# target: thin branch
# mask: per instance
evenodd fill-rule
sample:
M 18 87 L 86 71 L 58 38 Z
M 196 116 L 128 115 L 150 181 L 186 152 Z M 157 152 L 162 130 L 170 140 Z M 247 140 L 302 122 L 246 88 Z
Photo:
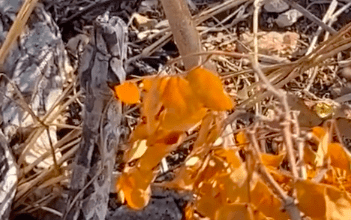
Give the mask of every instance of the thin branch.
M 255 72 L 256 72 L 267 87 L 267 89 L 275 95 L 281 102 L 283 106 L 285 115 L 285 119 L 281 124 L 283 127 L 283 133 L 285 144 L 286 144 L 287 154 L 291 170 L 293 175 L 295 179 L 298 177 L 298 171 L 297 173 L 296 163 L 293 150 L 293 145 L 290 128 L 291 120 L 290 109 L 288 105 L 286 94 L 283 90 L 279 90 L 274 87 L 266 77 L 259 67 L 258 66 L 257 62 L 253 59 L 250 61 L 252 62 L 252 66 Z
M 274 190 L 277 194 L 283 201 L 284 203 L 284 207 L 292 220 L 299 220 L 301 219 L 300 212 L 296 205 L 295 206 L 294 198 L 288 196 L 285 192 L 274 179 L 266 169 L 263 164 L 260 157 L 259 148 L 258 142 L 256 137 L 255 136 L 256 131 L 255 130 L 248 131 L 249 137 L 250 142 L 252 147 L 252 151 L 251 151 L 254 157 L 258 163 L 258 171 L 268 184 L 272 186 Z

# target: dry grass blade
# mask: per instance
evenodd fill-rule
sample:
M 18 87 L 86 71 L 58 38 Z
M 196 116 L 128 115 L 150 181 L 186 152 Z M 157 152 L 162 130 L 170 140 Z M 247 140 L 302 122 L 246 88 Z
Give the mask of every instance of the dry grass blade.
M 301 6 L 297 3 L 292 0 L 283 0 L 291 6 L 299 11 L 305 16 L 311 20 L 316 23 L 324 29 L 333 35 L 335 35 L 337 32 L 331 27 L 326 24 L 314 15 Z
M 249 136 L 250 142 L 252 145 L 252 152 L 253 156 L 258 163 L 259 172 L 262 176 L 265 181 L 270 185 L 282 200 L 283 200 L 285 208 L 287 211 L 292 220 L 297 220 L 301 219 L 299 210 L 295 204 L 293 198 L 288 195 L 287 194 L 279 185 L 274 179 L 264 166 L 260 158 L 260 152 L 259 147 L 256 136 L 255 137 L 256 130 L 251 130 L 253 131 L 249 131 Z
M 25 200 L 27 195 L 28 195 L 41 184 L 43 183 L 52 177 L 52 175 L 55 170 L 53 166 L 49 168 L 44 170 L 36 176 L 33 180 L 29 181 L 24 181 L 23 185 L 19 185 L 18 190 L 15 199 L 14 209 L 15 209 L 21 205 Z M 76 145 L 72 148 L 61 157 L 58 161 L 58 165 L 60 166 L 70 158 L 72 158 L 78 149 L 79 145 Z
M 191 20 L 194 20 L 195 25 L 198 25 L 203 22 L 207 20 L 220 13 L 240 5 L 246 3 L 252 2 L 252 0 L 238 0 L 236 1 L 226 1 L 219 5 L 204 11 L 198 15 L 193 16 Z M 145 57 L 149 56 L 157 50 L 169 42 L 172 38 L 172 32 L 171 34 L 170 29 L 169 27 L 160 31 L 160 32 L 153 36 L 153 38 L 158 37 L 162 34 L 166 34 L 149 46 L 144 49 L 140 54 L 135 56 L 131 58 L 126 61 L 127 65 L 143 57 Z M 197 55 L 201 55 L 203 54 L 199 54 Z
M 321 66 L 325 60 L 334 56 L 338 53 L 351 47 L 351 38 L 350 34 L 351 28 L 351 23 L 343 28 L 335 35 L 326 41 L 321 44 L 310 54 L 301 58 L 294 62 L 282 65 L 278 65 L 271 67 L 267 68 L 263 68 L 262 70 L 273 85 L 279 88 L 283 87 L 287 83 L 298 76 L 302 73 L 316 66 Z M 268 97 L 271 93 L 267 91 L 265 92 L 260 91 L 260 93 L 254 95 L 249 98 L 241 103 L 240 106 L 247 108 L 251 108 L 254 104 Z M 247 90 L 263 85 L 262 81 L 251 85 Z
M 5 60 L 8 53 L 11 48 L 11 47 L 14 42 L 22 32 L 23 29 L 36 4 L 38 0 L 26 0 L 22 6 L 15 20 L 8 33 L 4 43 L 3 44 L 0 50 L 0 67 L 1 67 Z
M 336 9 L 337 5 L 337 1 L 335 0 L 333 0 L 330 5 L 327 12 L 326 13 L 323 18 L 322 22 L 326 23 L 331 20 L 332 15 Z M 322 27 L 319 27 L 311 43 L 309 48 L 308 49 L 306 53 L 306 55 L 310 54 L 314 47 L 317 42 L 318 38 L 322 31 Z
M 59 108 L 54 111 L 54 107 L 51 112 L 49 110 L 47 113 L 43 118 L 44 123 L 50 123 L 56 119 L 66 108 L 69 105 L 75 101 L 82 93 L 80 90 L 77 94 L 69 98 L 70 99 L 66 102 Z M 22 153 L 18 161 L 19 164 L 22 164 L 27 152 L 33 147 L 38 138 L 45 129 L 46 129 L 45 126 L 40 126 L 42 127 L 39 127 L 31 133 L 29 137 L 24 144 L 25 146 L 25 148 Z

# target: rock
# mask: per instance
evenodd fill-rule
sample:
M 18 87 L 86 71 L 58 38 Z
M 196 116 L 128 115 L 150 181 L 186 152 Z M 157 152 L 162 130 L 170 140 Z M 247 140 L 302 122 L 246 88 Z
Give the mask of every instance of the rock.
M 63 87 L 72 73 L 72 68 L 69 62 L 59 30 L 54 21 L 44 9 L 43 5 L 38 3 L 30 17 L 28 24 L 11 50 L 5 61 L 3 68 L 3 72 L 15 83 L 19 90 L 25 97 L 28 104 L 36 116 L 40 118 L 44 116 L 49 109 L 53 107 L 63 91 Z M 0 85 L 0 90 L 5 91 L 6 98 L 0 100 L 0 111 L 4 122 L 2 125 L 5 137 L 9 140 L 16 134 L 17 128 L 33 126 L 35 121 L 28 112 L 16 104 L 13 100 L 18 100 L 18 95 L 14 90 L 11 84 L 4 84 Z M 50 140 L 47 132 L 43 132 L 32 145 L 28 152 L 25 153 L 25 160 L 29 165 L 38 158 L 38 152 L 42 153 L 50 150 L 50 142 L 53 146 L 57 141 L 55 125 L 49 128 Z M 8 7 L 3 7 L 10 11 L 0 11 L 0 25 L 4 31 L 10 27 L 6 23 L 6 16 L 19 9 L 19 5 L 17 1 L 8 0 L 1 3 Z M 52 163 L 52 158 L 49 157 L 39 162 L 38 167 L 49 167 Z M 61 154 L 57 154 L 57 160 Z
M 346 66 L 348 67 L 344 67 L 342 70 L 340 75 L 346 79 L 349 80 L 351 80 L 351 66 Z
M 139 7 L 138 12 L 144 14 L 146 14 L 148 12 L 153 12 L 154 9 L 157 8 L 158 4 L 158 0 L 146 0 L 142 1 Z
M 265 32 L 263 31 L 258 33 L 258 47 L 259 53 L 267 55 L 280 55 L 278 56 L 286 55 L 290 55 L 296 50 L 297 42 L 299 38 L 298 34 L 294 32 L 288 32 L 280 33 L 272 31 L 273 32 Z M 254 38 L 252 33 L 247 32 L 242 34 L 240 38 L 241 42 L 253 50 L 253 42 Z M 239 52 L 246 52 L 239 49 L 244 47 L 238 44 L 238 48 Z
M 268 12 L 279 13 L 284 11 L 288 9 L 289 9 L 289 5 L 282 0 L 266 0 L 264 4 L 264 9 Z
M 279 15 L 277 19 L 275 21 L 277 25 L 281 28 L 290 26 L 296 22 L 299 18 L 303 16 L 302 13 L 295 9 L 293 9 Z

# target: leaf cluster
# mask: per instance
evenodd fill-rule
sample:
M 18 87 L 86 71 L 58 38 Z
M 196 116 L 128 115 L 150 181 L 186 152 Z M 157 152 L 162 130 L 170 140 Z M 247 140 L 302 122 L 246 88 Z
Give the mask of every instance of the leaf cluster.
M 258 140 L 266 141 L 267 137 L 263 137 L 260 129 L 255 128 L 243 130 L 235 134 L 223 135 L 225 114 L 225 110 L 234 109 L 234 103 L 224 91 L 220 79 L 211 71 L 201 68 L 195 68 L 184 75 L 144 78 L 138 81 L 128 81 L 115 88 L 117 97 L 123 102 L 129 104 L 141 103 L 141 120 L 134 130 L 129 141 L 129 147 L 124 160 L 131 165 L 125 168 L 116 185 L 120 197 L 133 209 L 142 209 L 148 204 L 151 193 L 151 186 L 158 172 L 158 165 L 163 158 L 183 142 L 189 129 L 198 128 L 196 140 L 185 162 L 175 171 L 175 178 L 171 181 L 160 184 L 168 188 L 192 192 L 194 199 L 186 205 L 185 219 L 199 219 L 204 216 L 213 219 L 298 219 L 303 215 L 316 219 L 344 219 L 351 206 L 350 188 L 351 176 L 351 156 L 341 143 L 334 141 L 335 126 L 313 127 L 304 140 L 299 142 L 295 140 L 296 146 L 293 156 L 297 161 L 298 176 L 294 176 L 287 162 L 289 157 L 285 141 L 278 141 L 278 148 L 270 153 L 264 151 Z M 298 212 L 294 214 L 290 207 L 295 207 Z

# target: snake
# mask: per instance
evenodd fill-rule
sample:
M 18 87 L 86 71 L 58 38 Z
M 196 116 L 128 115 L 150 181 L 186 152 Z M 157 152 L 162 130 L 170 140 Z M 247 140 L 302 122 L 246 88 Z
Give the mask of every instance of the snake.
M 89 43 L 86 47 L 81 58 L 78 70 L 85 96 L 82 140 L 75 158 L 73 168 L 71 172 L 71 180 L 65 215 L 65 219 L 105 219 L 111 185 L 112 172 L 115 161 L 114 157 L 120 134 L 123 130 L 121 126 L 121 104 L 113 100 L 112 93 L 106 82 L 123 82 L 126 77 L 123 65 L 127 52 L 127 27 L 123 20 L 117 17 L 110 17 L 107 13 L 97 18 L 94 24 L 94 30 Z M 25 29 L 5 60 L 2 70 L 3 74 L 0 83 L 0 202 L 0 218 L 5 220 L 9 218 L 13 201 L 20 198 L 16 190 L 18 185 L 19 169 L 16 159 L 16 148 L 20 149 L 20 144 L 9 145 L 21 126 L 32 126 L 35 122 L 26 109 L 19 105 L 18 93 L 13 89 L 14 84 L 29 105 L 33 113 L 39 117 L 43 116 L 62 92 L 64 84 L 72 71 L 59 28 L 52 18 L 45 10 L 43 4 L 38 3 L 30 17 Z M 4 42 L 7 33 L 22 3 L 21 0 L 5 0 L 0 2 L 0 42 Z M 50 135 L 55 134 L 55 130 L 51 131 Z M 28 164 L 32 162 L 24 161 Z M 56 142 L 55 137 L 52 141 Z

